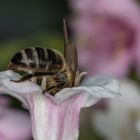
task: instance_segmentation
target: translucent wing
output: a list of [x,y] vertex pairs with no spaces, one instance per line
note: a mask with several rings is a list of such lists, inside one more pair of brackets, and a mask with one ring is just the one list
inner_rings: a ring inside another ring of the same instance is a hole
[[76,46],[74,44],[70,44],[68,37],[67,29],[65,19],[63,19],[63,24],[64,38],[64,55],[69,68],[71,73],[73,84],[74,84],[75,77],[77,69],[77,53]]

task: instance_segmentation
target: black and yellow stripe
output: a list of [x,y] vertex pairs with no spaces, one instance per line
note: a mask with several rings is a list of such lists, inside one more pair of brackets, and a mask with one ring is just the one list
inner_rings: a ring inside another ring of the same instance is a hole
[[[13,58],[11,59],[11,63],[9,68],[16,71],[16,70],[28,72],[29,73],[34,75],[29,78],[30,79],[26,78],[26,79],[30,80],[35,83],[39,85],[44,91],[48,89],[48,93],[49,91],[52,95],[64,87],[62,86],[61,88],[61,82],[63,86],[68,81],[67,77],[68,78],[66,73],[68,68],[64,56],[59,51],[52,49],[37,47],[32,47],[30,48],[26,48],[15,54]],[[49,75],[48,72],[52,72],[54,74]],[[21,81],[23,81],[22,79]],[[15,69],[12,69],[13,68]]]
[[36,47],[30,47],[32,48],[27,48],[23,50],[22,50],[14,55],[14,56],[11,60],[12,64],[18,65],[18,67],[24,67],[26,69],[41,71],[42,70],[55,72],[59,71],[63,71],[65,69],[66,65],[66,63],[63,55],[59,52],[55,50],[46,48]]

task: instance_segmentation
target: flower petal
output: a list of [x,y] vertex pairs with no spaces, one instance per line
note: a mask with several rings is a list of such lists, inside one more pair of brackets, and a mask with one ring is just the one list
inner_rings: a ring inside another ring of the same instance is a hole
[[[108,107],[105,111],[99,110],[93,111],[92,125],[97,132],[103,137],[108,140],[122,140],[126,139],[122,136],[126,136],[131,140],[138,140],[139,138],[140,131],[139,131],[140,111],[140,90],[139,86],[136,82],[128,80],[121,80],[120,83],[120,88],[122,96],[123,97],[111,100],[108,100]],[[124,132],[125,135],[123,135],[119,132]]]
[[27,107],[27,103],[28,104],[26,100],[25,96],[28,96],[30,94],[42,93],[42,88],[37,85],[29,81],[28,81],[17,83],[10,80],[16,80],[20,78],[21,76],[16,73],[12,71],[8,70],[9,71],[0,72],[0,94],[7,94],[12,96],[18,99]]
[[11,79],[5,79],[1,82],[3,82],[3,84],[7,89],[11,91],[21,93],[19,94],[24,94],[36,92],[42,92],[41,87],[40,87],[37,85],[29,81],[22,82],[18,83],[11,81],[9,80]]
[[29,81],[22,82],[18,83],[10,81],[11,80],[17,80],[21,78],[22,77],[18,74],[10,70],[5,71],[1,72],[0,73],[0,84],[6,85],[4,86],[10,90],[21,93],[33,92],[37,90],[38,91],[42,90],[41,89],[39,86]]
[[53,99],[48,97],[51,95],[49,95],[45,96],[40,94],[36,94],[30,99],[32,99],[32,103],[30,100],[30,106],[33,128],[32,127],[34,139],[37,140],[48,140],[46,139],[53,140],[76,140],[78,139],[79,119],[79,115],[81,108],[81,104],[83,104],[84,100],[83,96],[80,94],[73,96],[70,98],[69,98],[61,104],[55,104]]
[[93,96],[100,97],[112,97],[119,96],[120,94],[120,89],[118,80],[114,79],[113,77],[107,76],[93,76],[95,77],[88,78],[80,85],[85,86],[90,87],[90,88],[95,95]]
[[79,64],[80,67],[88,72],[88,75],[99,74],[108,74],[117,76],[121,78],[128,75],[130,68],[133,64],[134,61],[137,66],[138,74],[140,71],[140,42],[140,19],[139,17],[140,13],[139,4],[134,0],[76,0],[69,0],[70,2],[73,13],[72,26],[75,37],[77,41]]
[[120,95],[119,86],[119,82],[111,77],[105,76],[94,76],[96,77],[89,78],[84,81],[81,85],[80,87],[68,88],[66,88],[62,90],[55,95],[55,98],[61,103],[66,100],[66,99],[71,97],[76,94],[85,94],[85,98],[86,98],[84,107],[90,106],[97,102],[100,98],[110,98],[115,97]]
[[[0,72],[0,79],[7,79],[11,79],[16,80],[22,77],[18,74],[10,70],[6,70],[8,71],[4,71]],[[0,81],[1,84],[1,80]]]

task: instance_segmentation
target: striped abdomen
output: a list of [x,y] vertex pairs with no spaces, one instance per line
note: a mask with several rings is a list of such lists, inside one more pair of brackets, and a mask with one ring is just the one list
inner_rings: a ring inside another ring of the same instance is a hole
[[58,74],[54,75],[50,75],[52,76],[48,75],[33,77],[32,76],[31,81],[35,83],[41,87],[43,91],[47,91],[49,94],[53,95],[65,87],[68,87],[69,86],[67,76],[65,73],[60,73],[57,75]]
[[14,56],[11,60],[12,65],[13,65],[17,66],[17,70],[23,70],[27,71],[30,70],[39,72],[44,71],[58,72],[59,71],[64,70],[65,64],[66,63],[64,57],[59,51],[51,49],[44,48],[38,47],[30,47],[32,48],[27,48],[23,50],[22,50],[14,55]]
[[[48,86],[49,87],[48,83],[49,84],[53,85],[56,83],[52,83],[48,81],[52,79],[50,76],[44,75],[46,76],[42,76],[32,77],[31,80],[33,82],[40,86],[43,90],[46,90]],[[55,82],[55,81],[54,80],[54,82]]]

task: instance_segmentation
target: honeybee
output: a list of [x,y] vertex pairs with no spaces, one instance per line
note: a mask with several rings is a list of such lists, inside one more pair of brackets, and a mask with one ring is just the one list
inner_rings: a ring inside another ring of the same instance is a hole
[[12,80],[15,82],[22,82],[26,80],[29,80],[39,85],[40,85],[44,92],[45,93],[46,92],[54,96],[57,92],[66,87],[71,87],[78,86],[80,82],[82,77],[85,73],[86,72],[80,72],[77,68],[77,53],[75,45],[70,44],[68,37],[67,29],[66,24],[64,19],[63,21],[64,41],[64,55],[60,52],[54,49],[51,49],[39,47],[34,47],[26,48],[18,52],[12,57],[11,62],[8,67],[8,69],[15,71],[22,71],[26,72],[26,74],[18,80]]

